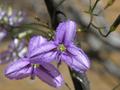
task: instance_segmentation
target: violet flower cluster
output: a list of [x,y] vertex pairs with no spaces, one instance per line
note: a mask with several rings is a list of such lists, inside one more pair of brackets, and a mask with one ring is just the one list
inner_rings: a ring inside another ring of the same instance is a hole
[[10,30],[10,26],[14,26],[12,27],[17,26],[24,22],[25,18],[25,13],[21,11],[12,10],[14,9],[11,7],[6,8],[1,6],[0,7],[0,43],[6,36],[7,38],[8,32],[9,31],[10,33],[9,28]]
[[12,32],[14,31],[10,28],[13,27],[20,26],[24,21],[25,23],[25,15],[26,17],[25,13],[19,10],[20,11],[14,10],[12,7],[8,6],[10,7],[5,7],[1,5],[0,6],[0,45],[1,43],[1,42],[11,35],[12,35],[12,40],[9,45],[7,50],[1,52],[0,55],[0,64],[2,64],[6,63],[10,61],[14,61],[14,60],[18,59],[19,55],[20,57],[23,56],[26,51],[26,43],[24,38],[24,41],[21,37],[22,40],[17,39],[19,38],[14,38],[14,41],[13,38],[15,35],[14,36]]
[[59,62],[63,61],[71,68],[75,70],[80,73],[85,73],[88,69],[90,66],[90,62],[88,58],[82,49],[81,49],[75,45],[74,41],[76,34],[76,24],[74,21],[68,20],[67,21],[60,23],[57,28],[55,35],[54,40],[49,41],[41,36],[36,36],[32,37],[29,43],[27,55],[23,57],[16,61],[12,63],[6,68],[5,72],[5,76],[9,78],[10,79],[21,79],[29,76],[32,78],[34,78],[36,76],[48,84],[52,86],[57,87],[61,86],[64,82],[64,81],[59,71],[51,64],[49,63],[53,61],[53,60]]
[[12,10],[14,9],[12,7],[4,8],[5,7],[0,7],[0,24],[6,24],[12,26],[16,26],[20,24],[22,22],[23,22],[25,14],[26,13],[24,13],[21,11]]
[[10,62],[15,61],[20,57],[24,57],[25,53],[26,55],[27,49],[27,43],[25,39],[20,40],[17,38],[16,38],[12,40],[9,44],[7,49],[0,53],[0,64],[4,64]]
[[76,23],[74,21],[68,20],[68,21],[60,23],[59,26],[58,26],[56,31],[54,40],[52,40],[44,44],[43,46],[39,47],[39,46],[33,51],[32,52],[30,57],[32,57],[31,62],[34,63],[38,63],[41,61],[38,59],[42,58],[45,62],[50,62],[54,60],[58,61],[59,62],[64,61],[68,66],[81,73],[83,73],[87,71],[90,66],[90,62],[88,58],[82,49],[78,48],[74,43],[74,41],[76,34]]
[[34,78],[36,76],[48,84],[52,86],[57,87],[61,86],[63,82],[63,79],[59,71],[51,64],[40,60],[41,62],[37,64],[34,64],[29,61],[33,58],[30,57],[33,51],[39,46],[39,47],[43,45],[43,44],[47,42],[47,40],[41,36],[35,36],[37,37],[33,37],[30,41],[28,49],[28,52],[26,56],[10,64],[5,71],[5,76],[9,78],[10,79],[20,79],[30,76],[32,78]]

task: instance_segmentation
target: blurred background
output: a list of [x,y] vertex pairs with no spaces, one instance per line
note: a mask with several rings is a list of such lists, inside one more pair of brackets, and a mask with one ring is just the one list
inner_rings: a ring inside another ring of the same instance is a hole
[[[86,52],[91,60],[91,67],[88,71],[87,74],[90,85],[91,90],[120,90],[120,86],[118,85],[120,82],[120,30],[119,32],[120,27],[119,25],[115,32],[111,33],[108,37],[102,37],[99,33],[98,31],[93,31],[93,30],[85,32],[77,32],[77,36],[76,40],[78,45]],[[10,4],[16,11],[21,10],[25,12],[27,17],[26,17],[29,22],[30,19],[30,22],[35,22],[35,16],[39,17],[41,22],[47,24],[51,23],[50,22],[50,17],[49,17],[47,9],[45,5],[44,0],[0,0],[0,5],[4,4],[4,7],[8,7]],[[53,88],[44,83],[40,80],[37,78],[34,80],[30,80],[29,78],[22,80],[10,80],[4,77],[4,68],[6,67],[7,63],[0,65],[0,90],[69,90],[65,85],[59,89]],[[65,0],[63,4],[63,10],[65,10],[66,14],[69,18],[71,18],[77,22],[80,27],[82,27],[81,21],[83,21],[87,24],[90,20],[90,16],[84,12],[89,9],[89,0]],[[109,27],[115,20],[120,13],[120,1],[118,0],[112,0],[115,1],[112,5],[105,10],[102,15],[105,18],[101,18],[93,19],[93,21],[96,25],[101,26],[105,24],[106,25],[108,29]],[[59,69],[63,76],[66,81],[72,90],[74,90],[74,86],[67,66],[66,65],[62,63],[62,64]],[[9,39],[8,38],[1,42],[0,45],[0,51],[1,53],[8,48]],[[106,6],[109,0],[100,0],[100,1],[96,10],[98,13],[97,8],[100,12]],[[95,2],[95,0],[91,0],[91,2],[92,6]]]

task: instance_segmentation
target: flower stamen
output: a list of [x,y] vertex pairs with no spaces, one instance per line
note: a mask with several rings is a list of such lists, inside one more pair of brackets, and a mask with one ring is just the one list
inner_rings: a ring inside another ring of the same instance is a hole
[[66,49],[67,48],[63,45],[65,44],[60,44],[58,47],[61,52],[65,51]]
[[37,64],[33,64],[34,69],[35,68],[37,68],[41,65]]

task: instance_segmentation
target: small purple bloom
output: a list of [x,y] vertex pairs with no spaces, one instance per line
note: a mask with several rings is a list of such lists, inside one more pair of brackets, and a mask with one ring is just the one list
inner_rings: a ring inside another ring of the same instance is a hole
[[16,61],[12,63],[6,68],[5,72],[5,76],[9,78],[10,79],[21,79],[25,78],[29,76],[32,78],[34,78],[36,76],[48,84],[54,87],[60,87],[63,83],[64,82],[62,77],[60,73],[52,64],[45,62],[41,61],[40,63],[36,64],[34,64],[30,62],[31,58],[30,55],[31,57],[31,52],[37,48],[37,47],[42,45],[48,41],[44,38],[40,36],[35,36],[37,37],[33,37],[30,41],[28,49],[28,53],[27,53],[26,57],[22,58],[21,59]]
[[0,20],[2,20],[5,14],[5,11],[1,9],[3,8],[0,7]]
[[26,41],[25,39],[20,40],[17,38],[15,38],[15,39],[11,41],[9,45],[7,50],[1,52],[0,55],[0,64],[4,64],[9,62],[17,60],[19,57],[24,57],[24,56],[26,53],[27,52]]
[[33,58],[32,60],[31,58],[31,62],[34,63],[38,63],[40,62],[39,59],[35,59],[34,58],[37,58],[38,55],[38,58],[41,58],[41,55],[43,59],[46,62],[51,62],[53,60],[63,61],[72,68],[81,73],[83,73],[87,71],[90,66],[90,62],[88,58],[84,52],[83,51],[83,50],[75,46],[74,41],[73,43],[76,33],[76,23],[74,21],[68,20],[68,21],[60,23],[55,34],[55,38],[54,41],[52,41],[45,43],[41,46],[36,48],[36,49],[31,52],[31,56],[29,57]]
[[24,13],[21,11],[18,12],[14,11],[13,10],[12,15],[8,16],[10,15],[7,15],[8,20],[8,24],[12,26],[16,26],[19,25],[25,21],[24,18],[25,20],[25,13]]
[[25,19],[26,16],[24,12],[22,11],[17,11],[12,9],[14,8],[8,7],[7,9],[3,9],[6,7],[2,8],[4,7],[0,7],[0,42],[5,38],[9,36],[8,33],[9,32],[12,32],[10,31],[9,30],[11,25],[12,26],[16,26],[20,25],[24,22],[26,21],[26,17]]
[[0,43],[4,40],[7,35],[7,31],[3,28],[0,27]]
[[14,10],[12,7],[8,7],[5,9],[4,10],[5,7],[0,7],[0,23],[3,24],[14,26],[20,25],[22,21],[23,23],[25,20],[25,13],[19,10],[19,11]]

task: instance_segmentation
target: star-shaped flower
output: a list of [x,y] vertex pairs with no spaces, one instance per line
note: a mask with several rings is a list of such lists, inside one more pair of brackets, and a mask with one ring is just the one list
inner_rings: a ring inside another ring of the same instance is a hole
[[41,60],[44,60],[46,62],[51,62],[52,60],[63,61],[70,67],[79,72],[82,73],[86,72],[90,66],[90,62],[87,56],[82,49],[78,47],[74,44],[74,40],[76,35],[76,23],[73,21],[69,20],[64,22],[63,22],[59,24],[56,31],[54,40],[52,41],[50,41],[39,47],[39,46],[34,50],[31,52],[31,56],[29,57],[33,58],[31,60],[32,63],[40,63],[39,59],[35,59],[38,58],[44,58]]
[[36,48],[39,46],[39,47],[43,44],[47,42],[48,41],[44,38],[40,36],[35,36],[37,37],[34,37],[31,39],[29,44],[27,56],[16,61],[12,63],[6,68],[5,72],[5,76],[9,78],[10,79],[17,79],[15,80],[26,78],[24,77],[28,77],[31,76],[29,77],[34,78],[36,76],[48,84],[54,87],[60,87],[63,83],[64,82],[62,77],[60,73],[52,64],[45,62],[42,61],[44,60],[38,60],[42,62],[37,63],[39,64],[34,64],[30,62],[31,58],[30,55],[31,57],[31,52]]

